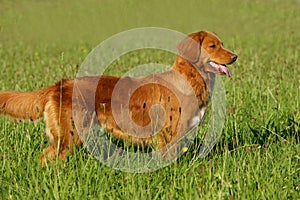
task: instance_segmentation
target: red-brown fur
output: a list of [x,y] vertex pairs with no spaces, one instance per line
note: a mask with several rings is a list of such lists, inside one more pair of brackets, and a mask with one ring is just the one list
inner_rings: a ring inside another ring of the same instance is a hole
[[[22,119],[36,120],[44,115],[46,123],[46,133],[49,138],[50,145],[41,153],[40,158],[43,166],[47,160],[53,160],[58,156],[63,160],[71,153],[74,146],[79,146],[82,142],[76,129],[83,133],[88,126],[85,121],[92,118],[85,119],[85,114],[80,107],[85,106],[95,110],[99,123],[105,128],[114,136],[120,139],[127,140],[136,144],[148,145],[160,149],[183,135],[179,135],[179,119],[184,117],[186,124],[181,125],[187,129],[193,116],[199,115],[199,113],[194,113],[195,108],[189,106],[179,104],[182,102],[188,102],[191,94],[185,92],[180,80],[175,81],[171,78],[178,77],[178,73],[190,84],[197,99],[198,109],[205,108],[210,96],[209,85],[210,76],[208,72],[211,71],[206,63],[209,59],[221,64],[229,64],[235,61],[234,54],[230,51],[222,47],[222,42],[217,36],[209,32],[202,31],[191,34],[177,46],[180,53],[169,71],[157,75],[156,78],[169,83],[171,86],[168,88],[160,84],[146,84],[134,91],[130,98],[129,104],[131,108],[132,121],[143,128],[151,123],[151,107],[156,104],[161,105],[165,111],[164,115],[166,119],[159,133],[153,136],[148,135],[144,138],[136,137],[121,129],[117,124],[112,112],[111,105],[112,94],[117,82],[121,80],[130,83],[129,85],[139,85],[147,80],[151,80],[152,76],[136,78],[123,78],[111,76],[102,76],[99,81],[99,77],[84,77],[73,80],[63,80],[53,85],[34,92],[24,92],[6,91],[0,92],[0,112],[13,118]],[[122,89],[117,91],[120,99],[129,93],[124,83]],[[181,97],[174,95],[172,88],[177,91]],[[94,105],[90,105],[93,101],[89,102],[89,96],[95,100]],[[185,114],[182,113],[181,106],[185,106]],[[73,91],[75,81],[78,88]],[[91,89],[92,84],[96,88],[96,92]],[[205,50],[207,54],[201,52],[201,48]],[[74,101],[74,96],[77,97],[78,102]],[[77,113],[73,116],[74,108]],[[191,37],[196,43],[190,41]],[[80,98],[84,95],[84,101]]]

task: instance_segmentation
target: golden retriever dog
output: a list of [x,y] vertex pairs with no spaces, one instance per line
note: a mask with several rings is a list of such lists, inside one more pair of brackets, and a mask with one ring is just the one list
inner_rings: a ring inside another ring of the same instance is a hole
[[[197,122],[202,118],[211,94],[213,83],[212,75],[217,74],[231,76],[231,71],[225,66],[236,61],[237,55],[224,48],[221,40],[214,33],[203,31],[190,34],[177,45],[179,52],[174,63],[167,72],[141,77],[121,77],[109,76],[77,78],[73,80],[65,79],[55,84],[40,90],[31,92],[4,91],[0,92],[0,113],[4,114],[16,119],[36,120],[44,116],[46,124],[46,132],[50,145],[41,153],[40,158],[43,167],[47,160],[64,159],[72,152],[74,148],[82,144],[83,137],[79,133],[88,134],[89,124],[93,117],[89,117],[86,113],[91,111],[101,127],[117,139],[129,141],[134,144],[146,146],[156,149],[163,149],[180,138]],[[129,97],[128,90],[132,91]],[[124,112],[125,107],[128,111]]]

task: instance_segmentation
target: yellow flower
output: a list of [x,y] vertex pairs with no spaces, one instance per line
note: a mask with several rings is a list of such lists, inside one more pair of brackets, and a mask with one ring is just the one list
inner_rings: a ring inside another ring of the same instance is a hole
[[80,48],[83,53],[87,53],[87,50],[85,46],[81,46]]
[[183,147],[182,150],[184,153],[188,151],[188,147]]

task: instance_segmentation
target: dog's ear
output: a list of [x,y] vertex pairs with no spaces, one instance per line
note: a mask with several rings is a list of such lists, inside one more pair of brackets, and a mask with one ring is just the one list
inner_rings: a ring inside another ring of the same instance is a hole
[[191,63],[196,63],[199,59],[199,58],[201,51],[201,45],[204,38],[207,34],[205,31],[199,31],[201,32],[192,33],[190,34],[177,45],[177,48],[179,52],[179,55],[186,59]]

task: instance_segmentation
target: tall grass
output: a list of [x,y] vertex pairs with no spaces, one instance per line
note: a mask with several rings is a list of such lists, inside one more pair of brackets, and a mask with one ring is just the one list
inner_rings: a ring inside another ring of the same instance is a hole
[[[99,43],[113,34],[135,27],[154,26],[164,27],[188,33],[202,29],[214,31],[222,38],[227,48],[231,49],[239,55],[238,61],[230,68],[233,74],[232,78],[223,78],[226,87],[227,109],[226,123],[219,141],[210,154],[204,159],[192,162],[196,147],[192,147],[186,154],[172,164],[155,172],[142,174],[126,173],[112,169],[100,163],[83,148],[79,149],[64,162],[44,169],[39,165],[38,156],[48,142],[44,136],[45,128],[44,122],[17,122],[5,117],[0,117],[0,196],[4,199],[86,199],[224,199],[299,199],[300,181],[299,175],[300,79],[299,45],[300,37],[300,3],[296,1],[236,1],[168,1],[101,1],[89,0],[84,2],[78,1],[38,1],[32,0],[27,2],[2,0],[0,4],[0,90],[32,91],[44,87],[61,79],[75,77],[78,68],[90,50]],[[124,73],[123,70],[135,64],[136,60],[128,58],[117,63],[125,68],[116,68],[112,73]],[[163,55],[149,52],[146,57],[158,57]],[[148,59],[138,53],[136,57],[142,61]],[[164,62],[172,64],[172,58],[162,58]]]

